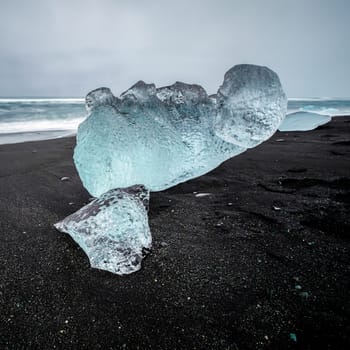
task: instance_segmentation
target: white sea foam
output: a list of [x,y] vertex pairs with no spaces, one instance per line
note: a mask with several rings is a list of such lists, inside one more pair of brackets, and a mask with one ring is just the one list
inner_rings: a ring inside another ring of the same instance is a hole
[[48,98],[0,98],[0,104],[3,103],[54,103],[69,103],[67,104],[76,103],[81,104],[85,102],[85,99],[81,98],[56,98],[52,99]]
[[291,114],[299,111],[315,113],[323,115],[338,116],[346,116],[350,115],[350,99],[340,98],[289,98],[288,103],[288,110],[287,114]]
[[40,119],[42,120],[25,121],[11,122],[0,122],[0,134],[21,133],[31,132],[48,131],[68,130],[75,131],[77,130],[78,126],[84,119],[82,116],[81,118],[77,118],[64,120],[57,119],[49,120]]
[[61,130],[59,131],[50,131],[32,132],[18,133],[4,134],[0,134],[0,145],[4,144],[23,143],[21,142],[37,141],[55,139],[65,137],[74,136],[76,133],[76,131],[68,130]]
[[86,111],[83,99],[73,98],[55,98],[51,99],[43,98],[36,99],[28,98],[0,98],[0,144],[48,139],[70,135],[75,133],[79,125],[85,118]]
[[289,96],[288,101],[349,101],[349,98],[331,97],[290,97]]

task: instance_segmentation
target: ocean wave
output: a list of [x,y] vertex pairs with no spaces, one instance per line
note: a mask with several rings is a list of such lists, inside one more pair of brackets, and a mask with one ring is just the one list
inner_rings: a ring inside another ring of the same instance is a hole
[[329,99],[321,98],[315,99],[298,99],[294,98],[288,100],[288,110],[287,114],[291,114],[298,111],[302,111],[306,112],[315,113],[323,115],[340,116],[345,116],[350,115],[350,100],[344,99]]
[[65,137],[74,136],[76,133],[76,131],[68,130],[51,130],[53,131],[30,132],[13,133],[7,134],[0,134],[0,145],[5,144],[9,144],[26,142],[33,141],[38,141],[54,139]]
[[0,122],[0,134],[5,134],[25,132],[47,131],[56,130],[73,130],[71,131],[77,130],[79,124],[86,118],[81,117],[79,118],[70,119],[64,120],[60,119],[52,120],[44,120],[7,122]]
[[309,98],[301,97],[290,97],[289,96],[288,101],[350,101],[349,98],[330,97],[307,97]]
[[0,98],[0,104],[3,103],[31,103],[35,104],[42,103],[52,104],[54,103],[73,104],[75,103],[80,104],[84,104],[86,99],[82,98],[53,98],[55,99],[45,98],[38,99],[36,98]]

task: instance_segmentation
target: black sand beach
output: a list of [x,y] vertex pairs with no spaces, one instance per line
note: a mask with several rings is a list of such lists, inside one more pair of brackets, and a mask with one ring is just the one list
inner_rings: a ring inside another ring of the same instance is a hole
[[[122,277],[90,268],[87,257],[68,235],[57,232],[51,225],[88,203],[90,195],[83,188],[73,165],[72,156],[75,139],[71,138],[0,146],[0,349],[228,349],[350,349],[350,343],[350,206],[350,117],[335,118],[330,124],[309,132],[278,133],[262,145],[226,162],[211,173],[162,192],[151,194],[149,219],[153,237],[153,251],[143,262],[143,269],[133,275]],[[194,192],[211,194],[197,198]],[[61,181],[61,177],[69,177],[69,181]]]

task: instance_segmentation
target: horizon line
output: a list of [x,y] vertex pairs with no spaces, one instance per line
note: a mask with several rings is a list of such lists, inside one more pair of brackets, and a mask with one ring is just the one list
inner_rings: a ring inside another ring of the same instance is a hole
[[[55,96],[0,96],[0,102],[6,102],[39,101],[56,101],[85,101],[85,97],[79,97],[71,96],[67,97]],[[287,97],[288,101],[296,101],[311,100],[309,101],[316,100],[314,101],[323,100],[350,100],[350,96],[348,97]]]

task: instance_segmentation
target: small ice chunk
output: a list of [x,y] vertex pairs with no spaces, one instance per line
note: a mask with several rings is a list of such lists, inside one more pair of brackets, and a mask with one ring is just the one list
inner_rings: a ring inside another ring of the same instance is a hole
[[297,342],[297,337],[295,333],[290,333],[289,335],[291,340],[295,342]]
[[61,179],[59,180],[64,181],[69,181],[70,179],[70,177],[61,177]]
[[279,131],[307,131],[312,130],[331,121],[331,116],[327,115],[322,115],[317,113],[305,112],[296,112],[287,115],[282,123],[279,127]]
[[209,196],[212,194],[210,193],[198,193],[194,196],[197,197],[204,197]]
[[105,193],[79,210],[58,223],[54,225],[59,231],[67,233],[77,242],[87,255],[93,268],[106,270],[119,275],[128,274],[136,271],[141,268],[141,263],[144,253],[144,248],[150,249],[152,240],[148,222],[148,218],[147,214],[149,198],[149,192],[144,186],[136,185],[131,187],[122,189],[113,189]]

